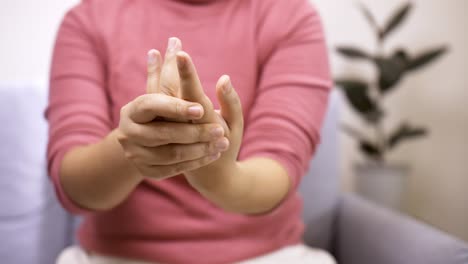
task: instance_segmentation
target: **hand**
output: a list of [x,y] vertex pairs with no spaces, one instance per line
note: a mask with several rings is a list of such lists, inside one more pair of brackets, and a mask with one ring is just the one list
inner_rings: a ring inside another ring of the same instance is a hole
[[[181,88],[181,80],[177,63],[177,54],[182,51],[182,42],[176,37],[169,38],[168,45],[164,58],[164,62],[161,69],[156,69],[157,65],[154,61],[162,59],[158,50],[149,50],[150,59],[154,62],[149,64],[148,73],[149,73],[147,85],[147,93],[157,93],[179,98],[190,97],[191,90],[187,90],[183,91]],[[226,123],[219,113],[213,110],[213,105],[207,96],[201,91],[204,94],[200,97],[203,101],[204,113],[203,118],[198,122],[204,123],[208,120],[213,120],[222,125],[226,132],[228,131]],[[182,122],[189,122],[192,120],[184,119],[166,119],[167,121]]]
[[[126,158],[133,163],[143,176],[159,179],[165,178],[202,167],[214,161],[220,157],[220,152],[228,149],[227,139],[223,138],[224,130],[219,124],[213,123],[194,124],[190,123],[178,123],[163,121],[153,121],[157,118],[183,120],[198,120],[204,115],[203,107],[197,103],[193,103],[171,96],[160,93],[141,95],[121,109],[121,117],[118,132],[118,140],[123,147]],[[149,52],[147,90],[157,90],[161,74],[161,58],[159,52],[153,50]]]
[[152,63],[149,64],[148,69],[149,76],[147,88],[147,93],[163,94],[193,102],[198,102],[204,108],[204,113],[202,117],[195,120],[175,120],[171,119],[171,121],[200,123],[217,123],[224,127],[226,136],[228,137],[230,145],[230,151],[222,156],[229,156],[231,160],[236,160],[239,151],[243,130],[243,119],[241,101],[233,87],[229,77],[225,75],[220,78],[216,86],[216,93],[221,106],[221,112],[215,111],[212,102],[205,94],[194,65],[189,55],[182,51],[182,44],[180,40],[174,37],[169,40],[162,69],[157,69],[157,64],[153,62],[162,60],[159,52],[152,49],[149,53]]
[[[223,75],[218,81],[216,87],[216,95],[221,107],[220,115],[227,124],[226,136],[230,143],[229,149],[223,153],[219,159],[207,165],[184,173],[189,183],[207,199],[227,211],[235,213],[254,214],[269,212],[279,204],[286,196],[291,185],[288,173],[280,163],[269,158],[256,157],[241,161],[237,160],[243,133],[243,116],[240,98],[234,89],[229,77]],[[180,94],[182,99],[200,103],[206,112],[203,117],[193,122],[216,122],[218,115],[213,111],[211,102],[205,95],[192,61],[186,52],[177,52],[177,64],[180,77]]]
[[[216,188],[235,177],[237,169],[237,158],[242,140],[243,128],[243,117],[242,108],[239,96],[233,87],[229,77],[225,75],[218,80],[216,87],[217,98],[221,107],[220,115],[227,125],[228,130],[226,136],[229,140],[230,145],[228,150],[222,154],[221,158],[211,164],[185,173],[188,180],[191,184],[203,194],[209,195],[208,192],[216,192]],[[194,65],[190,57],[187,53],[181,51],[177,53],[177,65],[180,78],[180,94],[181,98],[188,101],[197,102],[203,106],[205,113],[202,118],[193,121],[197,123],[208,123],[219,122],[217,113],[213,110],[213,106],[211,102],[205,94]]]
[[[153,78],[153,86],[148,87],[148,91],[153,91],[199,104],[205,109],[202,117],[194,119],[180,117],[171,119],[180,122],[191,122],[197,124],[224,124],[224,131],[230,145],[220,158],[207,165],[185,171],[185,175],[190,184],[209,200],[222,208],[231,212],[253,214],[267,212],[276,206],[286,195],[290,185],[290,178],[282,165],[268,158],[254,158],[242,161],[237,161],[243,132],[243,117],[240,99],[233,87],[229,77],[224,75],[217,81],[216,92],[221,108],[219,113],[213,109],[213,105],[204,92],[192,61],[189,55],[181,50],[180,40],[173,38],[167,52],[163,70],[160,79]],[[154,56],[160,56],[158,52],[153,51]],[[269,188],[257,188],[260,186],[269,186]],[[163,88],[156,86],[161,83]]]

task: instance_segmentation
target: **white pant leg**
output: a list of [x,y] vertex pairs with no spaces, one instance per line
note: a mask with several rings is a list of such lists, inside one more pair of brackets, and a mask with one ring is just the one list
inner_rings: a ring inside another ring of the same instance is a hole
[[[238,263],[239,264],[319,264],[337,264],[330,254],[322,250],[308,247],[302,244],[290,246],[271,253]],[[72,246],[63,251],[58,258],[56,264],[150,264],[149,262],[145,262],[98,255],[90,255],[78,246]]]
[[285,263],[290,264],[336,264],[336,262],[332,256],[327,252],[323,250],[319,249],[311,248],[303,244],[298,244],[300,245],[289,246],[279,250],[271,253],[238,263],[239,264],[281,264]]
[[[132,260],[115,257],[102,256],[102,255],[89,254],[82,249],[81,247],[77,246],[71,246],[73,247],[66,248],[60,255],[57,260],[56,264],[150,264],[152,263]],[[155,262],[151,264],[156,264]]]
[[63,250],[59,256],[56,261],[56,264],[91,264],[89,258],[88,254],[78,246],[72,246]]

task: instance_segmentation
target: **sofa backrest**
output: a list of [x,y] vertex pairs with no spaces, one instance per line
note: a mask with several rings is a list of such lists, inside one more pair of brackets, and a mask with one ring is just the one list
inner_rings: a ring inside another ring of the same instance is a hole
[[56,200],[55,195],[47,176],[46,163],[47,125],[43,115],[47,100],[47,93],[45,86],[36,84],[2,84],[0,86],[0,136],[2,143],[0,150],[0,263],[25,264],[37,263],[42,264],[53,264],[58,253],[68,241],[70,234],[70,217],[60,206]]
[[339,187],[339,170],[338,135],[339,107],[341,99],[339,91],[333,91],[330,97],[328,109],[322,129],[321,142],[312,161],[311,161],[309,170],[302,180],[300,187],[300,192],[304,202],[303,216],[306,227],[304,239],[308,245],[331,250],[332,238],[335,211],[338,199]]

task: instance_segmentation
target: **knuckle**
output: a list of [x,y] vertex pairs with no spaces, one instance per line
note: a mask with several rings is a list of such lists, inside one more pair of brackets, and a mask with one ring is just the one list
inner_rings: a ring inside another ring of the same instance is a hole
[[162,79],[160,83],[160,88],[163,90],[170,90],[172,89],[172,85],[165,79]]
[[116,137],[118,142],[121,142],[119,143],[124,144],[128,142],[128,136],[124,133],[120,131],[121,132],[117,133]]
[[174,105],[175,109],[175,113],[179,116],[184,116],[184,107],[183,103],[177,100]]
[[207,130],[205,125],[201,125],[200,124],[192,126],[193,130],[192,128],[191,131],[193,139],[201,140],[203,139],[205,134],[205,130]]
[[157,65],[153,64],[149,64],[147,68],[147,73],[148,77],[151,77],[155,75],[157,71],[158,68]]
[[143,95],[138,97],[135,103],[136,103],[136,108],[137,112],[144,114],[151,111],[152,104],[151,103],[151,97],[150,97],[147,95]]
[[124,154],[125,158],[128,160],[134,161],[137,158],[135,153],[129,151],[125,151]]
[[[175,81],[171,81],[167,79],[169,78],[162,78],[160,81],[160,87],[161,91],[165,94],[172,95],[174,95],[174,91],[177,91],[178,86],[177,86]],[[171,80],[174,78],[170,78]]]
[[202,146],[203,149],[203,153],[206,154],[211,154],[216,152],[216,147],[214,143],[204,143]]
[[126,135],[119,135],[118,137],[117,135],[117,140],[122,148],[123,148],[124,151],[129,147],[130,141]]
[[160,125],[159,127],[158,125],[157,133],[154,134],[154,140],[159,142],[162,144],[167,144],[171,142],[174,135],[171,132],[170,128],[166,125]]
[[184,157],[183,151],[178,147],[173,147],[171,151],[171,159],[175,161],[179,161],[183,160],[183,155]]
[[141,127],[136,125],[132,125],[127,129],[126,136],[128,140],[139,138],[140,138],[143,133]]
[[162,134],[158,132],[153,134],[149,140],[156,146],[163,145],[165,145],[169,143],[167,139],[166,138],[162,136]]
[[136,104],[134,105],[139,106],[146,100],[147,96],[145,95],[141,95],[136,98],[135,99],[133,102],[133,104]]
[[212,162],[213,160],[211,156],[207,156],[207,157],[202,158],[197,161],[196,162],[197,167],[201,167],[208,164]]
[[122,118],[127,117],[128,113],[128,111],[130,103],[127,103],[127,104],[121,107],[120,112],[120,117]]

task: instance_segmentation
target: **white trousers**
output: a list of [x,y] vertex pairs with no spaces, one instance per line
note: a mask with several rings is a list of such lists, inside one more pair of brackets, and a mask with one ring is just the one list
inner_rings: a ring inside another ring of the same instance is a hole
[[[299,264],[336,264],[336,263],[332,256],[325,251],[308,247],[302,244],[299,245],[289,246],[274,252],[238,263],[239,264]],[[62,252],[57,260],[56,264],[150,264],[149,262],[145,262],[134,260],[110,257],[94,254],[88,254],[78,246],[73,246],[66,249]]]

